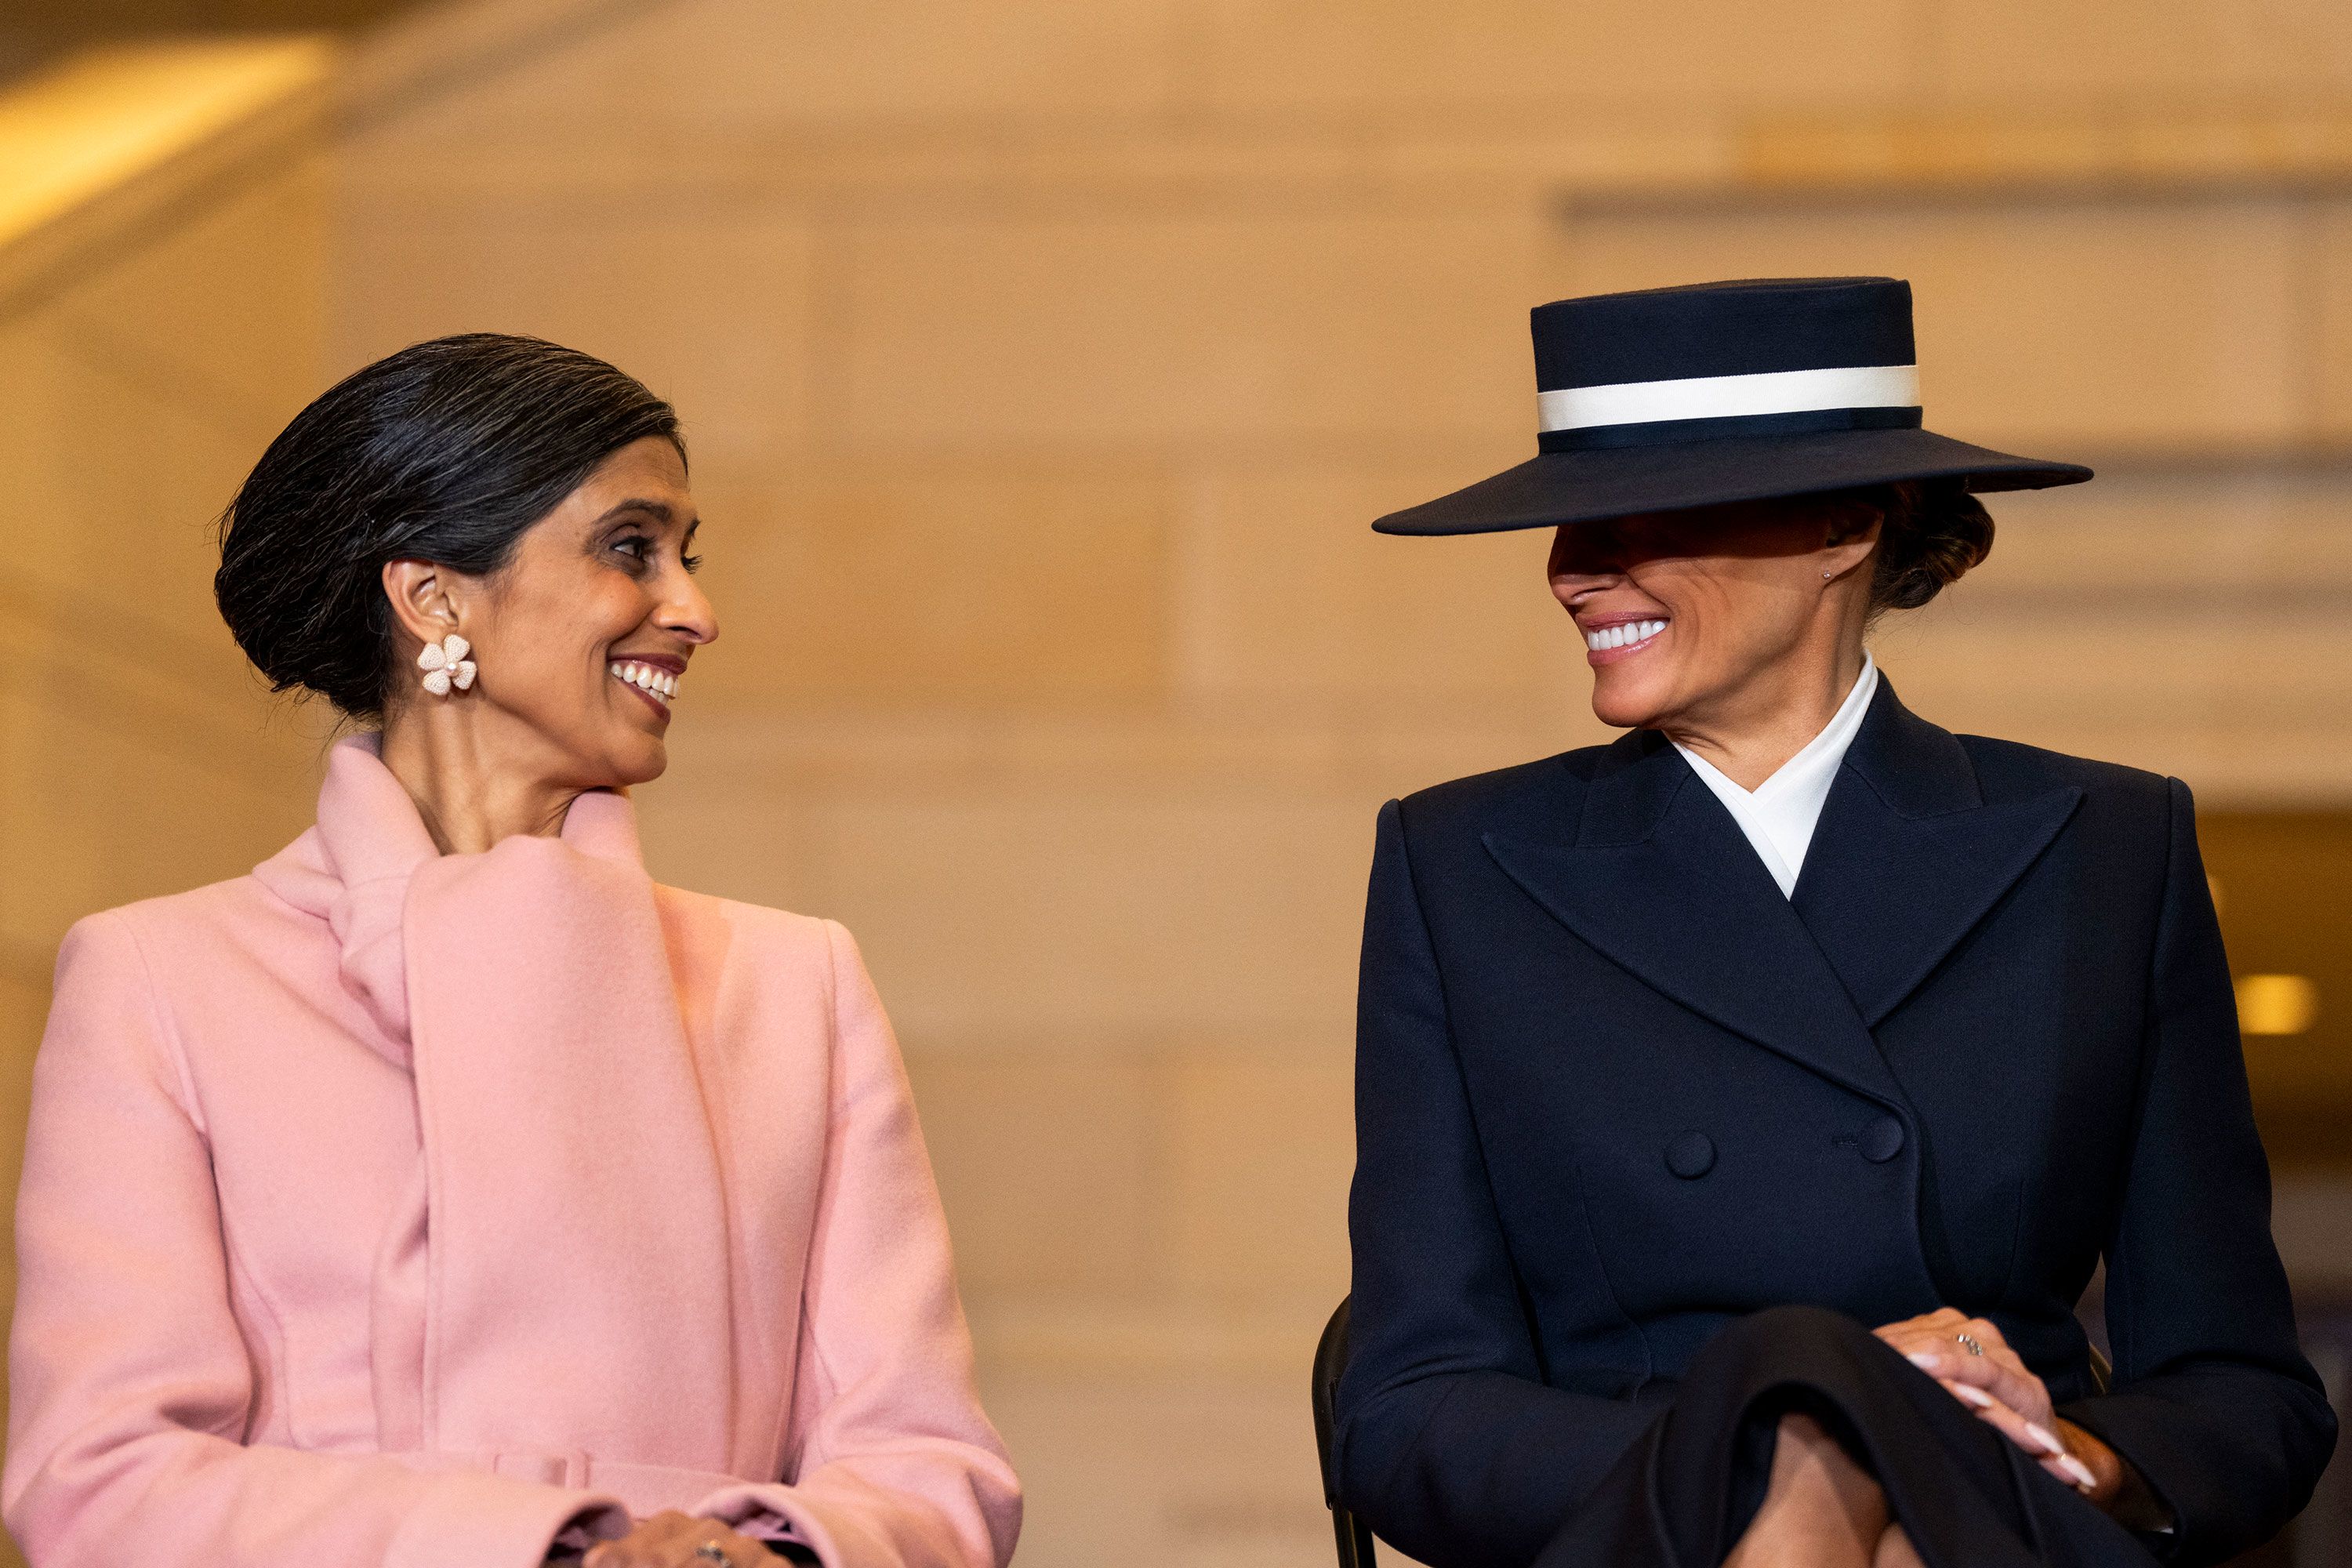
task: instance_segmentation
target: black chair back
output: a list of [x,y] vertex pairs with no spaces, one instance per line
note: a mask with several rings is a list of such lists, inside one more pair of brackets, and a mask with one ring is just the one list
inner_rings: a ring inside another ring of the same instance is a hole
[[1373,1568],[1375,1541],[1369,1528],[1339,1501],[1333,1466],[1333,1411],[1336,1390],[1346,1363],[1349,1301],[1343,1297],[1323,1330],[1313,1363],[1312,1407],[1325,1500],[1332,1514],[1339,1568]]

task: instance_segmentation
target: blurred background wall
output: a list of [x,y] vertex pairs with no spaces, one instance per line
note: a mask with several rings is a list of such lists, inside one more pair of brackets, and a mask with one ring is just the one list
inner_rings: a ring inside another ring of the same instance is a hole
[[[1567,0],[96,0],[1,18],[0,462],[14,487],[16,568],[0,578],[0,984],[12,1138],[58,936],[83,911],[243,870],[306,824],[326,719],[265,698],[210,610],[208,524],[270,434],[328,380],[419,337],[467,329],[539,332],[610,357],[676,401],[688,423],[722,637],[684,693],[668,778],[641,793],[650,858],[665,880],[840,918],[859,934],[898,1024],[954,1226],[990,1400],[1033,1489],[1023,1561],[1038,1568],[1302,1568],[1328,1560],[1304,1393],[1315,1331],[1344,1289],[1354,939],[1377,805],[1426,783],[1599,740],[1579,650],[1542,584],[1546,536],[1381,540],[1366,524],[1533,451],[1526,308],[1573,292],[1760,274],[1891,272],[1915,281],[1930,424],[1960,437],[2100,467],[2092,487],[1999,500],[1993,559],[1930,610],[1887,624],[1876,653],[1909,703],[1938,721],[2179,773],[2200,792],[2281,1188],[2280,1237],[2311,1300],[2352,1275],[2352,10],[2322,0],[1894,0],[1871,5]],[[2352,1562],[2315,1525],[2292,1560]]]

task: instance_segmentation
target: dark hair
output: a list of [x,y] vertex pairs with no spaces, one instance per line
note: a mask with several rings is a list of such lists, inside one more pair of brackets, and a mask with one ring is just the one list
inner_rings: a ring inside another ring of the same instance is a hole
[[1980,501],[1958,479],[1907,480],[1836,493],[1834,501],[1878,515],[1882,525],[1870,593],[1869,616],[1874,619],[1891,609],[1911,609],[1922,606],[1990,553],[1995,523]]
[[305,688],[355,719],[381,718],[392,669],[394,624],[380,574],[389,561],[417,558],[470,574],[488,574],[507,563],[522,533],[547,515],[609,455],[636,440],[659,436],[684,450],[674,410],[638,382],[600,359],[535,338],[474,332],[421,342],[362,368],[313,401],[272,441],[221,518],[221,563],[214,582],[218,606],[238,645],[277,691]]

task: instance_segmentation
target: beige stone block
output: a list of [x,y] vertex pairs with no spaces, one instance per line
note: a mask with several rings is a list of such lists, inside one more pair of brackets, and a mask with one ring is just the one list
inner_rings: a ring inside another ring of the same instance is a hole
[[1166,685],[1171,496],[1154,475],[1032,468],[1026,470],[886,469],[795,474],[781,499],[738,491],[698,492],[707,519],[705,584],[720,616],[721,637],[698,662],[697,689],[719,705],[788,704],[793,707],[1129,705],[1156,698]]
[[[1029,1373],[1096,1378],[1159,1377],[1281,1373],[1286,1381],[1295,1373],[1299,1344],[1313,1344],[1334,1307],[1319,1282],[1311,1294],[1207,1298],[1160,1289],[1144,1297],[1118,1299],[1066,1293],[992,1294],[974,1305],[974,1330],[986,1367],[999,1373]],[[1158,1258],[1161,1276],[1170,1273],[1169,1258]]]
[[1657,213],[1590,211],[1561,231],[1553,277],[1559,295],[1739,277],[1893,274],[1913,281],[1927,423],[1944,433],[2055,458],[2126,451],[2269,449],[2301,440],[2310,420],[2308,292],[2303,282],[2302,212],[2294,203],[2252,200],[2155,204],[1927,206],[1790,204],[1769,209],[1695,206]]
[[2318,439],[2338,447],[2352,443],[2352,205],[2337,205],[2323,212],[2319,218],[2319,268],[2313,371],[2317,386],[2315,425]]
[[502,196],[404,195],[356,204],[335,248],[333,371],[339,375],[416,341],[464,331],[540,335],[609,360],[673,403],[684,422],[689,450],[726,462],[769,456],[803,426],[809,353],[809,237],[797,222],[751,204],[674,195],[657,186],[621,193],[550,189]]
[[1076,115],[1095,117],[1150,115],[1169,106],[1177,70],[1181,7],[1173,0],[1031,0],[1011,6],[995,0],[933,0],[887,7],[840,0],[779,7],[754,0],[705,0],[683,8],[676,20],[673,93],[698,121],[812,127],[889,121],[961,121],[984,116],[1018,121]]
[[[572,174],[613,167],[656,169],[666,158],[732,138],[763,153],[777,132],[824,132],[908,124],[1119,118],[1156,114],[1169,106],[1179,62],[1176,0],[926,0],[884,7],[844,0],[780,5],[759,0],[687,0],[681,4],[607,9],[510,55],[506,68],[477,76],[451,93],[431,79],[391,89],[388,111],[370,123],[360,153],[409,177],[437,163],[460,179],[486,165],[535,163]],[[433,31],[467,26],[467,17],[424,17],[378,51],[430,55]],[[362,75],[377,64],[362,54]]]
[[1597,109],[1696,104],[1713,108],[1766,103],[1870,100],[1897,96],[1918,80],[1924,0],[1861,7],[1765,8],[1719,0],[1667,7],[1613,5],[1602,0],[1482,0],[1445,6],[1416,5],[1405,0],[1210,0],[1207,94],[1220,107],[1252,110],[1306,108],[1381,116],[1418,110],[1542,103],[1588,116]]
[[1344,1030],[1334,1030],[1332,1045],[1313,1052],[1274,1047],[1187,1051],[1178,1058],[1172,1156],[1178,1275],[1186,1289],[1217,1299],[1311,1297],[1333,1306],[1349,1287],[1347,1195],[1354,1161],[1352,1058]]
[[1861,115],[1793,112],[1749,119],[1735,132],[1736,165],[1755,185],[1816,191],[1828,187],[1863,194],[1948,192],[1959,199],[2033,190],[2079,205],[2105,191],[2325,188],[2340,184],[2352,161],[2352,117],[2338,110],[2296,101],[2186,106],[2163,100],[2122,104],[2064,98],[2034,106],[1968,104]]
[[[29,1108],[32,1067],[43,1030],[49,999],[53,954],[47,947],[9,941],[0,951],[0,1200],[6,1202],[0,1213],[0,1236],[8,1236]],[[14,1247],[12,1244],[0,1252],[0,1286],[13,1285]],[[8,1292],[0,1288],[0,1304],[6,1302]]]
[[2088,603],[2106,612],[2138,616],[2154,629],[2178,634],[2200,605],[2210,619],[2266,614],[2284,601],[2352,600],[2352,535],[2342,523],[2352,502],[2352,478],[2331,468],[2135,469],[2126,466],[2105,471],[2086,485],[1984,497],[1996,525],[1992,555],[1950,592],[1958,603],[1988,599],[2052,608]]
[[883,784],[809,801],[813,911],[842,918],[858,936],[900,1026],[917,1038],[1003,1035],[1021,1029],[1196,1036],[1264,1026],[1333,1028],[1351,1016],[1363,895],[1378,798],[1295,790],[1139,785],[1120,791],[997,787],[978,779],[929,791],[893,793]]
[[201,713],[160,711],[148,695],[92,683],[30,690],[16,684],[0,689],[0,802],[5,802],[7,831],[0,834],[0,941],[42,949],[56,942],[74,920],[100,909],[242,874],[289,842],[312,819],[314,776],[295,765],[301,742],[255,722],[242,736],[194,732],[209,726]]
[[1204,215],[870,219],[845,234],[826,311],[840,349],[820,410],[842,435],[867,444],[1121,442],[1150,447],[1217,438],[1259,447],[1309,437],[1520,433],[1531,423],[1526,315],[1537,218],[1523,210],[1334,212],[1287,208]]
[[[2265,653],[2215,669],[2154,638],[2072,634],[2036,644],[2032,660],[2018,653],[1993,654],[1982,644],[1922,643],[1916,656],[1899,652],[1886,663],[1916,690],[1928,715],[1956,731],[1983,732],[2181,777],[2210,805],[2246,809],[2289,805],[2339,808],[2348,804],[2345,780],[2352,769],[2352,736],[2340,722],[2310,717],[2352,707],[2352,682],[2339,674],[2343,639],[2327,627],[2283,626]],[[2242,705],[2238,700],[2248,683],[2269,680],[2266,700]],[[2053,690],[2048,673],[2053,667],[2069,670],[2070,690]],[[1935,679],[1912,679],[1925,660]],[[2305,661],[2315,656],[2337,662],[2314,667]]]
[[[1029,1502],[1019,1561],[1030,1568],[1328,1568],[1333,1552],[1329,1518],[1322,1504],[1305,1384],[1314,1341],[1310,1331],[1287,1365],[1250,1378],[1194,1376],[1179,1380],[1035,1375],[983,1378],[982,1394],[1020,1468]],[[1381,1563],[1411,1562],[1382,1544]]]
[[[1392,723],[1364,731],[1356,735],[1359,773],[1371,799],[1397,797],[1444,781],[1510,766],[1575,749],[1612,742],[1623,732],[1602,724],[1591,712],[1590,668],[1563,669],[1559,684],[1533,705],[1523,705],[1515,712],[1461,715],[1459,722]],[[1569,661],[1577,658],[1572,647],[1566,652]]]
[[962,1284],[973,1297],[1069,1294],[1130,1298],[1145,1295],[1164,1273],[1165,1228],[1160,1219],[1164,1173],[1161,1075],[1151,1054],[1083,1040],[1040,1047],[908,1047],[908,1058],[924,1131],[948,1212]]
[[1876,641],[1882,664],[1913,709],[1950,730],[1997,736],[2184,777],[2210,805],[2343,805],[2351,799],[2352,715],[2352,645],[2345,604],[2294,607],[2243,620],[2248,635],[2189,633],[2182,615],[2161,626],[2147,618],[2080,609],[2072,616],[2004,614],[1997,604],[1979,609],[1962,599],[1943,614],[1882,633]]
[[21,552],[18,590],[74,605],[78,618],[121,620],[131,635],[163,638],[158,656],[226,673],[236,661],[213,602],[210,581],[219,561],[213,524],[258,452],[248,428],[217,420],[199,393],[106,354],[44,315],[0,327],[0,361],[10,368],[0,379],[0,461],[26,495],[37,495],[58,536],[54,547]]
[[804,847],[801,841],[801,816],[791,781],[727,753],[712,757],[699,742],[712,716],[685,709],[683,697],[668,739],[669,768],[660,779],[631,789],[646,866],[656,881],[772,908],[806,908]]
[[254,458],[289,419],[323,388],[328,172],[323,153],[254,170],[176,215],[174,222],[106,251],[101,264],[43,307],[57,333],[115,376],[140,384],[152,397],[184,405],[206,422],[233,431]]
[[1191,489],[1180,612],[1184,688],[1209,700],[1258,694],[1351,697],[1394,716],[1456,706],[1465,699],[1523,700],[1580,664],[1570,623],[1549,593],[1545,572],[1551,537],[1549,530],[1442,539],[1388,537],[1370,531],[1375,517],[1443,494],[1532,455],[1532,440],[1467,447],[1449,461],[1243,464],[1215,468]]
[[[54,954],[47,946],[11,942],[0,952],[0,1175],[11,1198],[23,1152],[23,1137],[29,1104],[31,1066],[45,1026]],[[6,1211],[13,1215],[13,1201]]]
[[2352,85],[2352,16],[2332,0],[2160,0],[2132,6],[2041,0],[1942,0],[1936,28],[1937,72],[1943,89],[1957,95],[1989,94],[2008,98],[2075,94],[2116,98],[2161,93],[2190,99],[2342,91]]

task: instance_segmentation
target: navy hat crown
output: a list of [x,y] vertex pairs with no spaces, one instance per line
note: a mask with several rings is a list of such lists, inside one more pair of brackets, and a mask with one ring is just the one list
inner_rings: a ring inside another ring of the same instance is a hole
[[1917,426],[1921,422],[1909,285],[1891,277],[1742,280],[1610,294],[1556,301],[1531,311],[1544,451],[1724,437]]
[[1903,279],[1864,277],[1741,280],[1647,289],[1564,300],[1536,307],[1530,313],[1538,390],[1822,368],[1916,363],[1911,289]]

